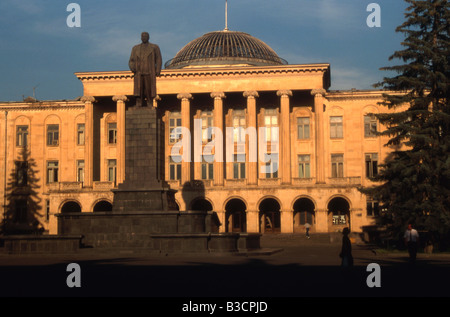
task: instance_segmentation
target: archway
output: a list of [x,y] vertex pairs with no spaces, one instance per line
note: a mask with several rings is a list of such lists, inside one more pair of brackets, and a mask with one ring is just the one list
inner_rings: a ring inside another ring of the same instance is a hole
[[345,199],[341,197],[332,198],[328,204],[328,223],[330,232],[340,231],[346,227],[350,228],[350,207],[349,202]]
[[277,233],[281,232],[281,218],[280,211],[281,207],[277,200],[273,198],[267,198],[263,200],[259,205],[260,233]]
[[213,210],[213,206],[212,205],[209,201],[204,198],[196,198],[191,204],[191,210],[196,211],[211,211]]
[[94,212],[105,212],[112,211],[113,206],[112,205],[110,202],[103,200],[96,203],[93,209]]
[[295,201],[293,206],[294,224],[294,232],[304,232],[306,223],[309,223],[311,226],[310,232],[314,231],[315,223],[315,206],[313,202],[308,198],[300,198]]
[[82,212],[81,211],[81,207],[79,203],[75,201],[68,201],[63,204],[61,208],[61,213]]
[[246,232],[247,228],[246,227],[246,207],[245,202],[238,198],[233,198],[226,203],[225,210],[226,214],[225,215],[225,221],[226,223],[225,228],[226,232]]

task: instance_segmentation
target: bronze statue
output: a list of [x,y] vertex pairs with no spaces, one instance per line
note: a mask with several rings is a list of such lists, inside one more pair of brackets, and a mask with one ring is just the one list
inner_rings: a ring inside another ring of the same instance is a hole
[[157,45],[149,42],[150,34],[144,31],[141,35],[142,43],[133,47],[132,50],[129,62],[129,68],[134,74],[134,96],[136,96],[136,106],[144,105],[145,98],[147,101],[147,105],[152,105],[153,100],[156,96],[156,77],[160,75],[162,65],[162,61],[160,49]]

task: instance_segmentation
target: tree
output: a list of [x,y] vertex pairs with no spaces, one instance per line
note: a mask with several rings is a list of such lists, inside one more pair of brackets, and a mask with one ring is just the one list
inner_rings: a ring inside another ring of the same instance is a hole
[[381,68],[381,70],[392,71],[398,75],[386,78],[375,86],[387,90],[383,95],[385,99],[381,104],[395,111],[375,115],[387,129],[377,134],[390,137],[386,145],[393,149],[392,153],[381,166],[380,174],[374,179],[380,182],[378,186],[361,189],[362,192],[381,202],[383,218],[396,233],[403,231],[407,223],[413,223],[421,229],[442,234],[450,233],[450,62],[450,0],[405,0],[409,5],[405,14],[406,21],[395,30],[404,34],[406,39],[402,42],[403,49],[394,53],[388,60],[400,59],[404,64]]

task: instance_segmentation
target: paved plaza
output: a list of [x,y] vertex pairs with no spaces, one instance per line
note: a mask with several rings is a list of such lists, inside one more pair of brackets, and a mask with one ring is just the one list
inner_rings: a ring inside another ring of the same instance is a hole
[[[254,297],[268,298],[277,297],[414,297],[449,297],[450,273],[450,254],[419,254],[415,265],[408,263],[407,254],[399,252],[378,254],[368,245],[360,244],[353,244],[354,268],[346,270],[340,267],[340,243],[317,239],[313,236],[309,241],[302,235],[289,235],[266,235],[261,238],[261,245],[264,251],[271,252],[242,255],[221,255],[213,254],[195,255],[167,255],[151,256],[140,254],[123,253],[117,254],[100,254],[87,250],[74,255],[0,255],[0,296],[5,297],[70,297],[74,296],[101,297],[219,297],[225,298]],[[66,270],[69,263],[76,263],[80,265],[81,273],[81,288],[69,288],[65,282],[69,274]],[[369,263],[378,263],[381,269],[381,287],[368,288],[366,280],[371,273],[366,271]]]

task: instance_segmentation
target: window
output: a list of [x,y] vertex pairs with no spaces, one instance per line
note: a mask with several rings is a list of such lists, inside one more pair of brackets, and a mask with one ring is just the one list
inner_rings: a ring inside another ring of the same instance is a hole
[[278,114],[276,109],[266,109],[265,111],[264,120],[264,124],[266,128],[266,141],[277,142],[278,140]]
[[240,143],[244,143],[245,141],[245,134],[246,124],[245,111],[243,110],[234,110],[233,113],[233,129],[234,127],[233,134],[234,139],[233,137],[234,142]]
[[201,118],[202,122],[202,142],[205,143],[212,141],[212,138],[211,129],[213,126],[213,116],[211,111],[204,111]]
[[297,118],[297,135],[298,139],[309,139],[310,137],[310,118],[308,117],[301,117]]
[[375,116],[365,115],[364,118],[364,136],[367,137],[375,137],[377,132],[377,120]]
[[113,182],[115,186],[116,184],[116,174],[117,170],[116,163],[116,159],[109,159],[108,162],[108,181]]
[[116,144],[117,142],[117,123],[108,123],[108,144]]
[[214,175],[213,176],[214,168],[213,169],[214,163],[213,165],[214,156],[212,155],[203,155],[202,157],[203,161],[201,166],[202,174],[202,179],[205,180],[209,179],[213,179]]
[[181,113],[177,112],[174,112],[170,114],[169,123],[169,143],[177,143],[181,138],[181,128],[182,126]]
[[332,173],[332,178],[342,178],[344,174],[343,171],[343,154],[333,154],[331,155]]
[[300,211],[299,213],[300,225],[305,225],[306,223],[313,224],[313,213],[309,211]]
[[344,212],[340,211],[333,211],[332,220],[332,224],[335,225],[344,225],[347,223],[346,219],[346,215]]
[[374,153],[370,154],[366,154],[365,156],[366,176],[368,178],[372,178],[377,176],[378,174],[378,154]]
[[48,161],[47,164],[47,183],[51,183],[58,182],[58,178],[59,162],[57,161]]
[[[266,153],[266,161],[268,161],[268,162],[265,163],[265,178],[278,178],[278,154],[273,154],[273,152],[270,156],[272,157],[269,157]],[[269,158],[271,158],[270,162],[269,159]]]
[[77,182],[84,182],[84,172],[85,164],[84,160],[78,160],[77,163]]
[[28,126],[17,126],[16,131],[16,146],[21,147],[26,147],[28,144]]
[[50,217],[50,200],[46,200],[46,215],[45,217],[46,221],[49,221]]
[[84,145],[85,143],[85,124],[77,124],[77,145]]
[[47,125],[47,145],[50,146],[58,146],[59,144],[59,125],[57,124],[49,124],[51,125]]
[[174,157],[170,156],[169,171],[169,179],[172,180],[180,180],[181,178],[181,156],[178,156]]
[[377,201],[375,201],[370,198],[368,198],[366,207],[367,215],[368,216],[372,217],[376,217],[379,216],[379,202]]
[[24,161],[17,161],[15,162],[16,170],[16,186],[20,187],[25,186],[27,186],[28,182],[28,162]]
[[330,117],[330,137],[333,138],[343,138],[343,117],[341,116],[333,116],[335,117]]
[[246,157],[245,154],[236,154],[234,155],[233,172],[233,178],[236,179],[245,179],[246,175],[246,171],[245,166]]
[[298,158],[298,177],[301,178],[309,178],[311,177],[310,168],[310,155],[299,155]]

